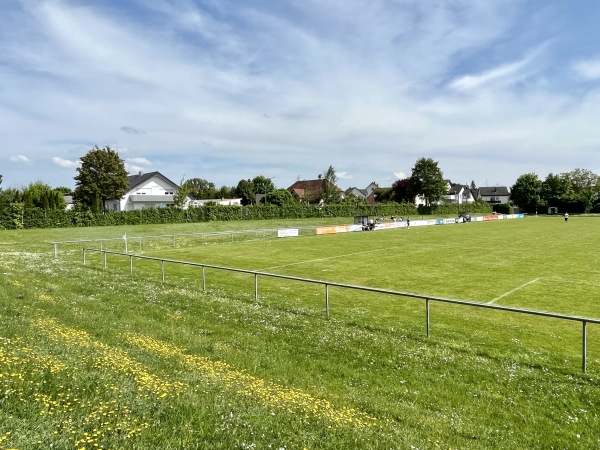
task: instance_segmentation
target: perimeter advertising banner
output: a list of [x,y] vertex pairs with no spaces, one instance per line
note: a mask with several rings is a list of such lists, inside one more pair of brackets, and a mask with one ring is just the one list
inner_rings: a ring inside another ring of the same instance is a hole
[[318,235],[331,234],[348,232],[350,231],[349,226],[345,225],[341,225],[339,226],[330,226],[320,227],[316,228],[316,234]]
[[278,238],[294,237],[298,237],[299,235],[299,230],[297,229],[278,229]]

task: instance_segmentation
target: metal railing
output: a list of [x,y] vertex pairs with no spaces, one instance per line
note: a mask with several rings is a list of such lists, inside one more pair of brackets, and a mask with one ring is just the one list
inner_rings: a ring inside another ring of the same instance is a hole
[[133,273],[133,263],[134,259],[150,260],[160,262],[162,282],[165,283],[165,263],[200,267],[202,271],[202,290],[206,291],[206,268],[233,272],[250,274],[254,276],[254,293],[255,301],[258,302],[259,295],[258,282],[259,276],[290,280],[321,285],[325,287],[325,312],[328,320],[330,316],[329,288],[334,287],[418,299],[425,301],[425,316],[426,336],[430,337],[430,302],[445,303],[522,314],[538,316],[562,320],[578,322],[582,323],[582,344],[581,348],[582,362],[582,370],[585,374],[587,370],[587,324],[593,324],[600,325],[600,319],[591,318],[505,306],[416,294],[386,289],[304,278],[287,275],[278,274],[193,262],[183,261],[104,250],[83,248],[83,264],[86,265],[86,253],[91,252],[101,253],[103,257],[103,266],[107,269],[107,254],[129,257],[130,273]]

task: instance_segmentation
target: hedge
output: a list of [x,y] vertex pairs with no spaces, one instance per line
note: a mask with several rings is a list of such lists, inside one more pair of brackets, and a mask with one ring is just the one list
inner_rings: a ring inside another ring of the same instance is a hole
[[185,210],[177,208],[152,208],[121,212],[107,212],[103,214],[95,214],[87,210],[76,209],[68,211],[60,210],[49,210],[38,208],[24,208],[22,203],[13,203],[5,206],[0,213],[0,229],[15,229],[52,228],[149,224],[224,221],[284,219],[332,217],[351,217],[359,215],[388,216],[408,216],[417,214],[417,208],[412,204],[384,203],[373,206],[361,206],[341,204],[317,206],[296,205],[279,207],[274,205],[236,206],[209,205]]

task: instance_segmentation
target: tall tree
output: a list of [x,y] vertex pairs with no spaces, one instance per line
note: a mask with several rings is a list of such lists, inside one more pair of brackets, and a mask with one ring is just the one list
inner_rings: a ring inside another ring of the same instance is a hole
[[335,169],[330,165],[326,171],[323,176],[323,181],[321,189],[321,198],[326,204],[330,204],[339,203],[341,199],[341,196],[336,184],[338,179]]
[[394,182],[392,186],[392,200],[398,203],[414,203],[415,197],[416,195],[413,188],[410,178],[405,178],[403,179],[399,179]]
[[511,188],[510,199],[516,205],[524,209],[525,212],[532,213],[537,212],[537,207],[541,205],[542,201],[540,196],[541,182],[536,174],[532,173],[520,175],[515,183]]
[[241,179],[238,183],[234,190],[236,196],[242,199],[241,201],[244,206],[251,205],[255,201],[254,188],[250,180]]
[[76,186],[74,194],[74,200],[95,212],[100,212],[106,209],[106,200],[111,199],[120,199],[124,194],[128,186],[127,171],[126,173],[124,162],[119,156],[117,152],[108,146],[101,148],[96,146],[80,159],[81,165],[77,169],[78,174],[74,177]]
[[540,193],[541,201],[548,206],[557,206],[566,202],[572,199],[574,194],[571,181],[569,174],[564,173],[555,175],[555,174],[550,173],[542,183],[541,182]]
[[422,195],[425,200],[426,206],[430,206],[431,204],[440,200],[447,192],[446,184],[443,178],[443,172],[438,168],[438,163],[431,158],[419,158],[416,162],[412,170],[412,174],[410,178],[413,190],[416,195]]
[[589,213],[594,201],[598,197],[600,179],[598,175],[591,171],[586,169],[580,169],[580,168],[572,171],[568,174],[571,180],[573,190],[577,198],[579,198],[585,205],[585,213]]
[[255,199],[258,195],[262,195],[261,201],[265,202],[264,201],[267,194],[275,189],[274,182],[273,184],[272,178],[268,178],[264,176],[260,175],[252,178],[253,193],[254,191]]
[[181,184],[188,189],[188,194],[195,199],[211,199],[216,198],[216,189],[215,184],[205,179],[199,178],[192,178],[185,181],[186,182]]
[[189,192],[189,187],[186,183],[183,177],[182,178],[179,187],[175,193],[174,192],[173,200],[175,207],[180,208],[184,208]]

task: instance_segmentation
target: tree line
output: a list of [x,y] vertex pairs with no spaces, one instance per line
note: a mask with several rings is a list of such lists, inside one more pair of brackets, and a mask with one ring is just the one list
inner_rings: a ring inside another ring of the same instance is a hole
[[578,168],[568,172],[557,174],[550,173],[543,181],[534,172],[520,175],[511,189],[511,201],[525,212],[530,213],[546,213],[548,208],[554,207],[560,212],[581,213],[600,212],[600,177],[590,170]]

